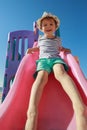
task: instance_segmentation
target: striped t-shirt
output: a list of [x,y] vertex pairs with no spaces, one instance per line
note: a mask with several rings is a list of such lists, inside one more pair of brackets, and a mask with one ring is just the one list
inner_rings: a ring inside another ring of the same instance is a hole
[[38,46],[40,50],[39,54],[39,58],[55,58],[60,57],[59,54],[59,49],[61,46],[61,42],[59,37],[57,37],[50,39],[52,38],[47,38],[44,36],[43,36],[39,38],[38,41]]

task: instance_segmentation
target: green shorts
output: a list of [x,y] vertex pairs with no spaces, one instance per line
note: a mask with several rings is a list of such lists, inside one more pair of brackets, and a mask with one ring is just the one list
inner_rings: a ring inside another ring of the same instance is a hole
[[63,64],[64,67],[66,71],[68,70],[68,66],[64,61],[64,60],[59,57],[60,58],[48,58],[50,59],[44,58],[40,59],[36,61],[36,65],[37,67],[36,72],[41,71],[39,70],[44,70],[48,72],[49,73],[53,71],[53,68],[54,64]]

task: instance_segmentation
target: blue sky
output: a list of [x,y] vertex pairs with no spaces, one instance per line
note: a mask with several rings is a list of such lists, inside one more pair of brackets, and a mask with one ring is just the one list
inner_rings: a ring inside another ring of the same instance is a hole
[[50,0],[52,1],[46,0],[23,0],[0,0],[0,86],[2,86],[3,82],[3,78],[5,65],[6,55],[7,45],[8,33],[13,31],[20,30],[33,30],[33,22],[37,20],[41,16],[44,11],[50,12],[58,16],[61,22],[60,28],[60,32],[63,46],[71,49],[73,55],[78,56],[80,63],[81,68],[86,77],[87,77],[87,63],[86,58],[87,60],[87,53],[86,55],[87,49],[87,45],[86,47],[87,41],[87,0]]

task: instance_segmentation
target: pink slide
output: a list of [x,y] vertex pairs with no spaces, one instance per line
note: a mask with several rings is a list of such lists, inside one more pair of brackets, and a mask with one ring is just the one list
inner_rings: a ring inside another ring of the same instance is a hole
[[[26,55],[21,62],[18,69],[12,86],[7,96],[4,101],[0,106],[0,129],[3,130],[24,130],[24,128],[26,120],[26,114],[28,106],[30,94],[31,87],[34,81],[33,74],[35,70],[35,60],[37,59],[38,55],[35,53],[31,55]],[[76,130],[76,126],[74,113],[73,111],[71,102],[69,98],[63,90],[61,86],[54,78],[53,74],[50,74],[48,83],[47,84],[45,88],[43,93],[42,98],[39,105],[39,111],[38,126],[37,130]],[[84,76],[84,75],[81,70],[79,65],[70,53],[65,55],[62,53],[61,52],[61,57],[65,59],[65,60],[68,64],[70,68],[69,71],[69,75],[72,77],[76,84],[80,92],[85,103],[86,105],[87,103],[87,81]]]

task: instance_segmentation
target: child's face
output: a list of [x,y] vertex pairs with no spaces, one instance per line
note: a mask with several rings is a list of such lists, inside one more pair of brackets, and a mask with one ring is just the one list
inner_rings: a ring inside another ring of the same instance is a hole
[[43,33],[46,35],[50,36],[53,35],[53,34],[56,30],[56,26],[55,21],[51,18],[47,19],[49,18],[46,18],[42,20],[42,22],[41,27],[43,28],[41,28]]

